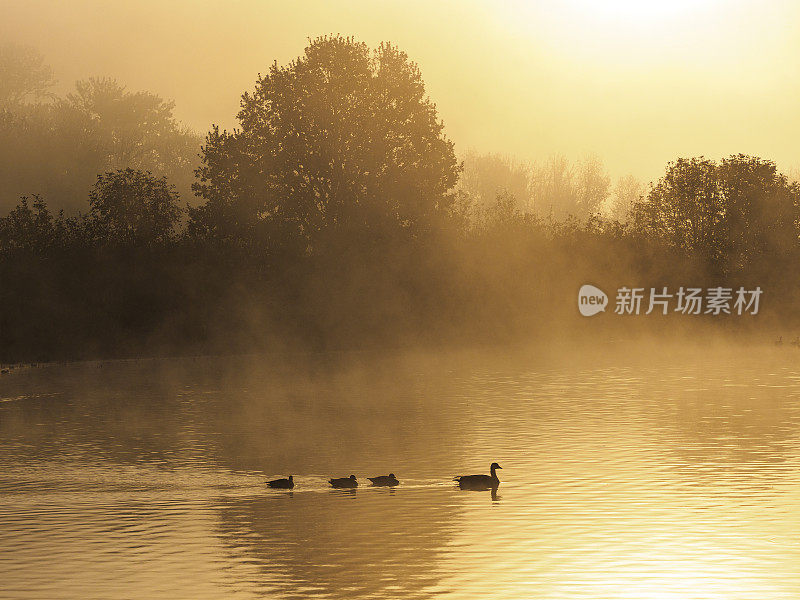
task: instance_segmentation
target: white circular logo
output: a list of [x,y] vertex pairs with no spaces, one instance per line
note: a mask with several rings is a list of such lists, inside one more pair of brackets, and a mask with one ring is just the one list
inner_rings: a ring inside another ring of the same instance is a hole
[[608,302],[608,297],[602,290],[592,285],[586,284],[580,288],[578,296],[578,307],[581,314],[587,317],[592,316],[600,312],[604,312]]

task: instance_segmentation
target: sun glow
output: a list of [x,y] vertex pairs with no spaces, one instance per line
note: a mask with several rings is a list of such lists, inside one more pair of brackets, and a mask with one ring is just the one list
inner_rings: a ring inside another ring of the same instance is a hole
[[700,60],[716,63],[730,52],[731,28],[736,29],[737,9],[743,0],[734,0],[724,3],[720,0],[567,0],[549,4],[519,0],[506,0],[500,4],[506,29],[534,44],[546,44],[552,60],[567,59],[586,65],[600,63],[607,65],[647,65],[651,67],[661,64],[679,65]]
[[717,2],[713,0],[568,0],[564,3],[566,10],[589,19],[633,25],[644,25],[657,21],[663,24],[665,20],[669,21],[698,14]]

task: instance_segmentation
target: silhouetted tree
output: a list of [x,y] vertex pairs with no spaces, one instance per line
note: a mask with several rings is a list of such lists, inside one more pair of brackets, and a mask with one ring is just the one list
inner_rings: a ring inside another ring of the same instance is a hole
[[385,42],[372,52],[365,44],[339,36],[315,38],[302,56],[284,67],[273,64],[267,75],[259,78],[253,93],[244,93],[238,117],[240,128],[228,133],[215,126],[207,137],[195,189],[207,202],[192,212],[192,231],[223,237],[293,245],[300,251],[315,250],[324,238],[358,235],[368,231],[373,239],[402,231],[415,235],[427,229],[452,205],[451,189],[456,184],[459,168],[451,142],[446,138],[434,104],[426,97],[420,71],[404,52]]
[[717,170],[721,194],[725,200],[726,209],[724,222],[726,229],[728,267],[732,270],[743,269],[759,257],[777,258],[784,257],[798,248],[798,224],[800,220],[800,185],[795,182],[790,182],[786,175],[779,173],[774,162],[756,157],[739,154],[722,160]]
[[21,252],[33,255],[44,255],[65,242],[67,226],[63,213],[53,216],[43,199],[37,196],[33,196],[31,205],[26,197],[21,198],[19,204],[4,217],[0,218],[0,250],[5,254],[17,254]]
[[199,152],[199,139],[179,125],[173,115],[174,103],[149,92],[129,92],[113,78],[91,78],[77,83],[75,91],[67,95],[64,104],[66,109],[71,109],[86,117],[92,128],[94,142],[100,146],[104,154],[104,164],[107,169],[134,168],[146,169],[169,176],[170,171],[189,171],[194,167],[193,152]]
[[150,246],[164,245],[172,239],[181,215],[181,210],[178,204],[178,195],[173,186],[169,185],[165,177],[157,178],[150,173],[131,169],[124,169],[98,176],[95,185],[89,194],[90,214],[104,242],[121,245]]
[[64,99],[45,105],[17,105],[0,113],[0,137],[5,141],[0,147],[0,179],[4,184],[0,190],[0,205],[12,206],[22,194],[37,194],[46,197],[58,207],[75,210],[85,202],[86,195],[98,173],[124,168],[147,170],[167,177],[185,197],[190,197],[194,171],[200,146],[200,137],[177,123],[172,114],[173,104],[147,92],[132,93],[112,79],[92,79],[76,83],[76,89]]
[[721,273],[742,268],[758,256],[768,254],[774,259],[797,247],[798,203],[800,199],[800,188],[778,172],[773,161],[737,154],[719,163],[703,158],[681,159],[669,164],[666,173],[650,191],[647,198],[634,204],[634,231],[663,241],[670,246],[701,258],[716,272]]
[[655,239],[661,240],[671,247],[703,257],[708,263],[719,265],[723,258],[723,229],[722,224],[725,212],[724,200],[720,193],[716,172],[717,166],[713,161],[701,158],[680,159],[668,165],[666,173],[650,191],[645,200],[636,204],[634,208],[634,221],[636,230]]

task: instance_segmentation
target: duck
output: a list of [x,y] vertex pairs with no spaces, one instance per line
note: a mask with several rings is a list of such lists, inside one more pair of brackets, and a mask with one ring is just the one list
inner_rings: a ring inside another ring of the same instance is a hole
[[284,478],[272,480],[267,482],[267,484],[270,488],[283,489],[292,489],[294,486],[293,477],[291,474],[288,478]]
[[495,488],[499,486],[500,482],[496,472],[497,469],[503,469],[498,463],[494,462],[490,466],[490,475],[481,474],[477,475],[458,476],[453,479],[458,482],[460,488],[465,489],[482,490]]
[[358,485],[358,483],[355,475],[350,475],[349,477],[333,478],[329,480],[330,485],[335,488],[356,488]]
[[373,486],[395,486],[399,485],[399,482],[393,473],[388,474],[390,475],[384,475],[373,477],[367,477],[372,483]]

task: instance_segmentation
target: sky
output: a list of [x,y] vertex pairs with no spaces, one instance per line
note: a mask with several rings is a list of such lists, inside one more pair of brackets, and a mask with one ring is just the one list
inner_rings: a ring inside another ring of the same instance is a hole
[[37,46],[54,70],[61,93],[69,90],[76,80],[94,76],[112,76],[133,91],[146,90],[176,101],[175,116],[202,133],[213,123],[232,128],[242,92],[253,89],[258,72],[265,72],[273,60],[283,65],[302,53],[309,37],[333,33],[350,35],[373,46],[385,40],[397,44],[419,65],[431,97],[458,152],[498,152],[524,160],[542,160],[555,153],[574,160],[592,154],[599,157],[613,176],[632,174],[646,182],[657,178],[671,159],[699,155],[716,158],[740,152],[775,160],[784,171],[800,165],[800,109],[800,3],[787,0],[606,0],[316,1],[278,2],[258,0],[192,1],[0,0],[0,40]]

